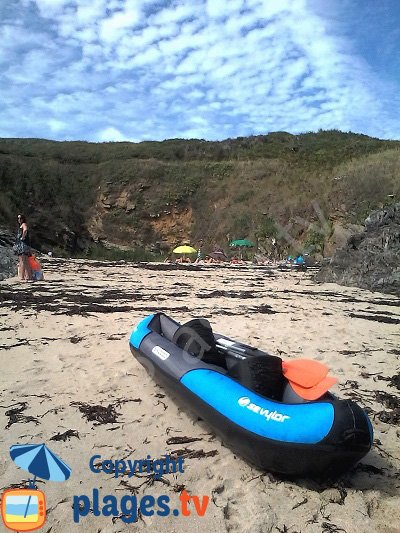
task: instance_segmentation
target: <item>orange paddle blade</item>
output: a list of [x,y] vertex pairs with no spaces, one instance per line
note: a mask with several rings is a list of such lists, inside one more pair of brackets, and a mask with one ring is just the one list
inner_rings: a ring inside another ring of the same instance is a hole
[[301,359],[290,361],[283,361],[282,366],[284,375],[291,383],[295,383],[302,387],[309,388],[314,386],[321,382],[327,376],[329,369],[323,364],[315,360]]
[[306,388],[299,385],[291,381],[290,384],[294,391],[303,399],[312,401],[317,399],[323,396],[337,381],[338,379],[328,376],[321,381],[315,385],[311,387]]

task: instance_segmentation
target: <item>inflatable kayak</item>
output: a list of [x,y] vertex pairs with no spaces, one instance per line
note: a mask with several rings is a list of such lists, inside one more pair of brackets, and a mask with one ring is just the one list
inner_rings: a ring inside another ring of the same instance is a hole
[[340,400],[327,390],[335,380],[323,373],[322,377],[313,375],[313,364],[309,373],[297,378],[296,360],[283,362],[280,358],[212,332],[209,322],[204,319],[195,319],[182,325],[160,312],[142,319],[130,336],[130,348],[133,354],[154,378],[206,422],[228,447],[259,468],[291,476],[303,476],[336,475],[348,469],[363,457],[371,448],[373,436],[371,423],[363,409],[350,400]]

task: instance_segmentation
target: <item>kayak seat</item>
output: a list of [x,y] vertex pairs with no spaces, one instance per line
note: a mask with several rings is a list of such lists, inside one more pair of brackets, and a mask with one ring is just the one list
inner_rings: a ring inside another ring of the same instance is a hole
[[196,318],[180,326],[173,335],[172,342],[185,351],[196,357],[200,358],[205,363],[219,366],[226,369],[226,364],[225,355],[221,353],[217,350],[215,339],[209,321],[203,318]]
[[259,355],[255,356],[251,356],[239,361],[228,370],[228,375],[250,390],[264,397],[278,401],[282,400],[284,389],[287,382],[283,375],[282,366],[282,361],[279,357],[268,355]]

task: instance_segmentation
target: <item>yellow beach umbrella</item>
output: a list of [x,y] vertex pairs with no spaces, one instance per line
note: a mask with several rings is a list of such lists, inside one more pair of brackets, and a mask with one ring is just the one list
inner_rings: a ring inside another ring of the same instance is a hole
[[192,254],[197,253],[197,250],[190,246],[186,245],[181,245],[183,246],[179,246],[173,250],[173,253],[180,254]]

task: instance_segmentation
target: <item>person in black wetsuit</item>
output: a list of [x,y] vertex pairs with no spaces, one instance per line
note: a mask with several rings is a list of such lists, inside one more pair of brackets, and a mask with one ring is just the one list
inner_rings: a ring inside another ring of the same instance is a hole
[[29,263],[29,257],[31,254],[30,242],[29,237],[29,231],[25,216],[19,213],[18,218],[18,223],[19,227],[18,232],[16,243],[16,252],[19,258],[19,276],[22,281],[26,282],[32,280],[32,270]]

